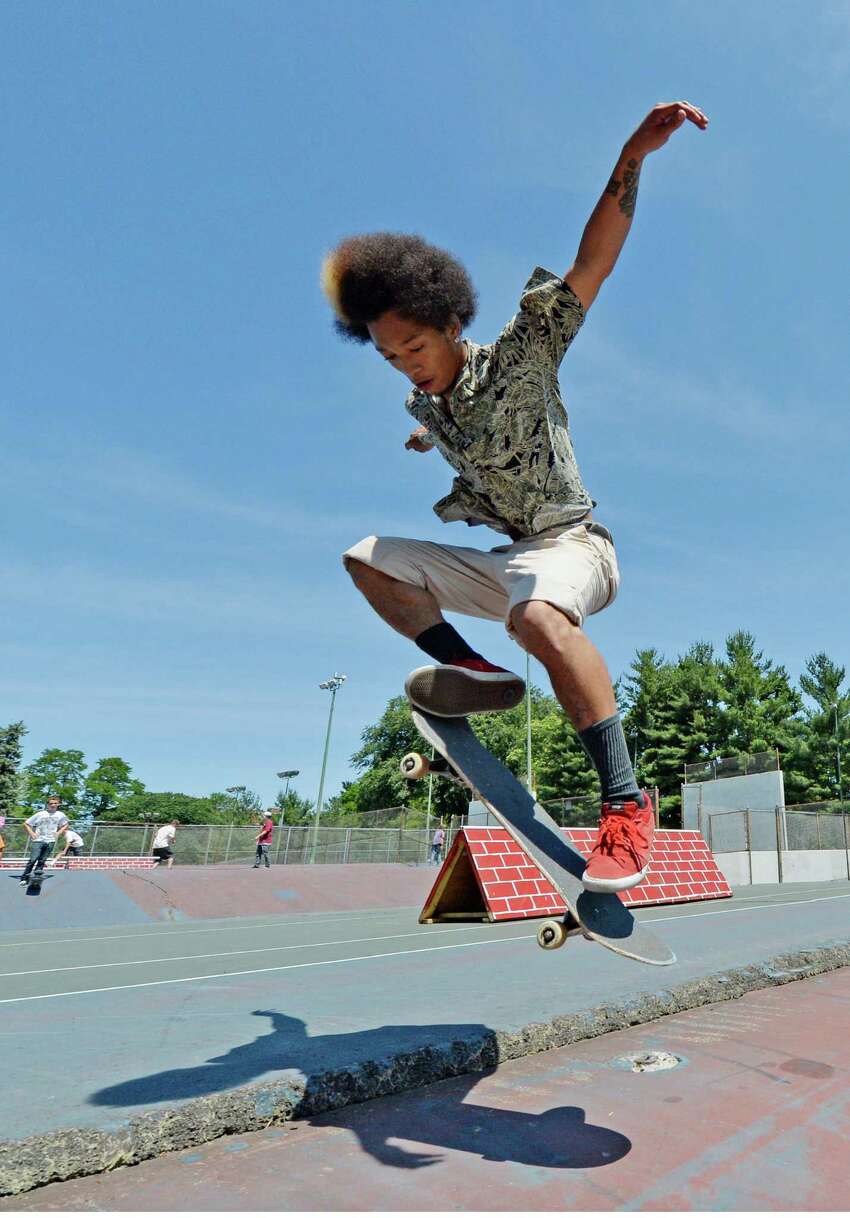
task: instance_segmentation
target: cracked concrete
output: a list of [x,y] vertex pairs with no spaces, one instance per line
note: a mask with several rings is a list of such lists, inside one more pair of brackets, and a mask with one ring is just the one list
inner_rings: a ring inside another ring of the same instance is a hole
[[15,1195],[45,1184],[129,1166],[167,1152],[193,1148],[228,1134],[249,1132],[418,1087],[457,1075],[488,1071],[501,1062],[557,1048],[709,1004],[731,1000],[754,990],[780,985],[850,965],[850,941],[833,941],[637,996],[627,1001],[607,1003],[510,1032],[493,1031],[466,1041],[459,1040],[353,1064],[350,1068],[305,1076],[297,1071],[284,1072],[275,1082],[250,1085],[135,1117],[114,1133],[86,1128],[59,1130],[18,1141],[0,1142],[0,1195]]

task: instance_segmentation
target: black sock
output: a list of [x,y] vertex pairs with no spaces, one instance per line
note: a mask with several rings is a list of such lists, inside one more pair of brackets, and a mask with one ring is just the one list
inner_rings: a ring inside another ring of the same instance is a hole
[[468,659],[481,658],[448,622],[441,622],[419,634],[414,640],[417,646],[439,663],[446,664]]
[[598,772],[602,789],[602,801],[620,801],[638,799],[640,792],[629,755],[625,737],[619,715],[615,714],[579,732],[579,736]]

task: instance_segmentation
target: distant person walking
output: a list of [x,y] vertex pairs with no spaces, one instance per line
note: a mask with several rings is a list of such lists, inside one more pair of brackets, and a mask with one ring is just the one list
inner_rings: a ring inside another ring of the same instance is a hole
[[173,846],[179,821],[173,820],[160,827],[154,839],[151,853],[158,859],[156,866],[160,866],[165,861],[169,870],[172,866],[174,854]]
[[274,824],[272,817],[266,813],[260,832],[256,838],[256,858],[253,866],[256,870],[263,862],[265,867],[269,869],[270,865],[268,854],[269,850],[272,843]]
[[34,814],[23,823],[31,842],[29,859],[20,880],[20,884],[27,884],[34,869],[40,874],[43,872],[46,860],[52,852],[58,833],[63,832],[68,823],[67,817],[60,810],[61,800],[54,796],[48,799],[46,808]]
[[436,829],[432,839],[430,851],[430,864],[439,864],[441,860],[443,846],[445,839],[445,832],[441,823]]
[[57,863],[69,854],[76,856],[80,856],[83,851],[83,839],[80,834],[73,830],[69,823],[64,830],[65,844],[63,848],[56,856]]

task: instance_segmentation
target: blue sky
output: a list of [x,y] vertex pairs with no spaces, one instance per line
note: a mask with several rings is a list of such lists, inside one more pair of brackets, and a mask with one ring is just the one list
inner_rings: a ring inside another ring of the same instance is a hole
[[[0,7],[2,150],[0,348],[1,722],[26,721],[26,761],[51,746],[124,757],[149,789],[204,793],[242,782],[272,801],[278,769],[299,769],[298,790],[315,799],[330,696],[317,686],[337,669],[350,678],[337,697],[327,794],[352,775],[348,758],[421,654],[381,624],[346,580],[339,552],[375,531],[492,547],[498,535],[439,522],[430,509],[452,479],[438,455],[406,453],[405,383],[372,352],[338,342],[317,283],[321,256],[344,234],[381,228],[417,232],[463,258],[481,294],[470,337],[488,342],[507,319],[534,264],[565,272],[622,144],[655,101],[688,98],[711,117],[707,134],[688,126],[645,164],[632,236],[560,371],[581,470],[617,545],[623,580],[618,602],[588,625],[616,677],[644,645],[669,655],[744,627],[795,678],[814,651],[847,664],[848,264],[850,11],[846,3],[652,3],[342,0],[301,5],[240,0],[55,3],[8,0]],[[525,663],[499,625],[458,619],[462,631],[497,663]]]

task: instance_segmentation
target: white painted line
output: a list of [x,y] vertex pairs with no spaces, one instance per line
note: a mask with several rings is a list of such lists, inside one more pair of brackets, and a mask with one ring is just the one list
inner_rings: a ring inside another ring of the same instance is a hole
[[353,944],[402,939],[452,933],[461,930],[469,931],[468,927],[461,924],[434,930],[402,933],[357,939],[294,944],[271,947],[265,946],[250,949],[137,960],[121,960],[113,962],[85,964],[9,972],[0,972],[0,978],[15,977],[29,975],[43,975],[67,971],[84,971],[88,969],[107,968],[134,967],[140,965],[159,964],[209,958],[218,959],[247,954],[267,953],[278,951],[301,951],[328,946],[348,946]]
[[158,929],[145,932],[97,936],[77,936],[67,939],[31,939],[20,942],[5,943],[0,940],[0,948],[25,948],[43,945],[112,941],[122,941],[128,939],[161,937],[165,935],[224,933],[253,929],[284,929],[295,926],[320,926],[328,922],[351,921],[360,917],[365,918],[379,915],[402,914],[409,910],[418,914],[419,906],[388,908],[384,910],[356,911],[338,911],[325,915],[316,915],[302,921],[288,921],[292,914],[267,915],[271,920],[255,923],[243,922],[237,918],[220,920],[214,927],[198,927],[167,922],[160,924]]
[[803,904],[817,903],[850,898],[850,892],[826,897],[809,898],[762,905],[754,905],[737,908],[724,908],[708,910],[698,913],[683,914],[649,918],[645,920],[654,923],[675,920],[682,920],[750,912],[768,909],[774,911],[781,906],[792,906]]
[[[216,979],[326,966],[431,952],[486,946],[512,941],[501,937],[467,943],[406,950],[355,957],[346,957],[334,960],[275,966],[265,968],[195,976],[73,991],[0,999],[2,1005],[55,998],[185,983]],[[527,934],[512,937],[517,940],[530,938]]]
[[[45,945],[116,941],[121,942],[126,940],[218,933],[237,933],[244,930],[285,930],[291,927],[320,926],[326,923],[378,917],[418,910],[418,906],[366,911],[339,911],[316,915],[297,921],[286,920],[293,915],[269,915],[270,921],[251,923],[236,919],[222,920],[212,927],[201,927],[164,923],[155,930],[114,935],[78,936],[67,939],[30,939],[26,941],[5,943],[0,940],[0,948],[29,948]],[[803,903],[803,897],[791,892],[787,894],[776,893],[774,897],[732,896],[731,901],[773,901],[773,905],[779,905]],[[669,906],[638,907],[635,911],[649,913]],[[730,913],[733,908],[713,908],[710,913]],[[802,892],[818,892],[819,888],[807,888]],[[698,915],[679,915],[684,916],[707,916],[705,912]],[[838,897],[849,895],[842,893]]]

